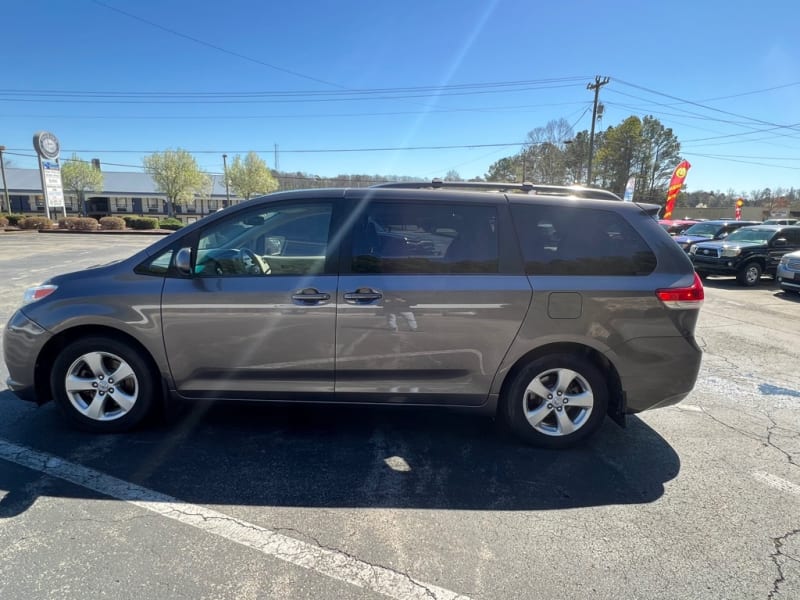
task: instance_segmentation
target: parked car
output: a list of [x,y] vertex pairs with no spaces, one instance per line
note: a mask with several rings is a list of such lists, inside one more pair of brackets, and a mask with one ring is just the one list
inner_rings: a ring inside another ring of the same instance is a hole
[[690,256],[696,271],[702,279],[710,274],[723,275],[735,275],[740,285],[751,286],[756,285],[763,274],[775,275],[779,262],[785,254],[800,249],[800,226],[759,225],[741,228],[727,236],[726,240],[719,240],[697,243],[691,248]]
[[786,253],[780,260],[776,272],[776,278],[781,288],[785,291],[789,292],[800,293],[800,251]]
[[627,414],[677,403],[693,389],[702,356],[693,334],[705,292],[689,260],[652,218],[658,207],[571,195],[502,184],[494,194],[483,183],[430,186],[401,184],[362,189],[308,190],[273,194],[212,214],[120,262],[55,277],[25,293],[25,304],[11,317],[3,336],[9,388],[22,398],[42,402],[53,399],[71,424],[94,432],[116,432],[134,428],[156,405],[176,399],[358,403],[453,407],[503,417],[522,440],[548,447],[566,447],[594,433],[607,414],[621,424]]
[[799,224],[800,220],[793,218],[777,218],[773,219],[770,219],[763,221],[762,225],[794,225]]
[[684,233],[686,229],[698,222],[697,220],[689,219],[661,219],[657,222],[671,235],[680,235]]
[[732,232],[742,227],[761,224],[760,222],[754,221],[738,221],[734,219],[721,219],[719,220],[711,220],[699,222],[686,229],[683,234],[674,237],[675,242],[686,252],[688,253],[694,244],[702,241],[724,239]]

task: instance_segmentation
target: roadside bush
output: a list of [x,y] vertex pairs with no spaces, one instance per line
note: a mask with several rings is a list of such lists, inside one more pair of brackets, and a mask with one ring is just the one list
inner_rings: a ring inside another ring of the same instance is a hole
[[176,231],[185,226],[180,220],[173,218],[167,218],[159,222],[159,228],[169,230]]
[[131,215],[124,215],[121,217],[124,221],[127,228],[132,228],[130,221],[133,220],[140,218],[140,217],[135,216]]
[[89,217],[67,217],[63,218],[59,218],[58,225],[59,229],[64,229],[72,231],[93,231],[99,229],[99,224],[96,219]]
[[102,217],[99,222],[100,228],[103,230],[122,230],[126,228],[126,223],[124,219],[120,217],[114,216],[108,216],[106,217]]
[[0,216],[0,227],[5,227],[9,225],[9,223],[8,219],[4,216]]
[[49,229],[53,227],[53,222],[49,219],[43,216],[32,216],[28,217],[25,217],[18,221],[18,226],[22,229],[30,230],[35,229],[39,230],[44,229]]
[[93,218],[89,217],[81,217],[77,219],[75,225],[75,230],[82,231],[93,231],[98,230],[100,226],[97,220]]
[[58,228],[66,230],[72,230],[76,229],[77,221],[80,219],[77,217],[63,217],[58,220]]
[[129,217],[127,221],[128,226],[132,229],[139,230],[147,230],[156,229],[158,226],[158,221],[156,218],[146,217]]
[[20,220],[26,217],[20,214],[15,214],[11,213],[11,214],[4,215],[7,219],[9,225],[14,227],[18,226]]

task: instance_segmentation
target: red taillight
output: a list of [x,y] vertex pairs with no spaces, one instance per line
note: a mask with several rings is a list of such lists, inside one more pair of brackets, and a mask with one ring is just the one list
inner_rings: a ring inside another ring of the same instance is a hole
[[656,290],[656,295],[668,308],[679,309],[697,309],[702,305],[704,298],[704,291],[702,283],[697,273],[694,273],[694,283],[690,287],[667,288]]

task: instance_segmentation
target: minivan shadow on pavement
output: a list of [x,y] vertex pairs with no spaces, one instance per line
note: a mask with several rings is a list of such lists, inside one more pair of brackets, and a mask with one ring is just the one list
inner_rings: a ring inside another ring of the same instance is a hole
[[[45,452],[190,503],[276,507],[361,507],[492,510],[542,510],[652,502],[663,496],[665,483],[678,475],[681,460],[661,436],[637,417],[630,417],[625,431],[608,421],[590,441],[572,450],[550,451],[522,446],[501,426],[486,418],[436,410],[322,406],[288,407],[219,403],[189,407],[169,424],[157,424],[130,434],[109,436],[87,435],[67,428],[52,403],[29,411],[12,426],[0,426],[0,439]],[[32,504],[38,494],[96,499],[97,493],[57,480],[40,481],[44,476],[0,460],[0,490],[10,491],[0,502],[0,518],[15,516]],[[15,399],[5,392],[0,393],[0,423],[5,407]]]

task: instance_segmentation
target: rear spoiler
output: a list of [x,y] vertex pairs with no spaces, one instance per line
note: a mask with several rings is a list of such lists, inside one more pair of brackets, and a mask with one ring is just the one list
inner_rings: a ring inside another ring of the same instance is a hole
[[644,203],[637,203],[638,206],[646,213],[654,218],[658,219],[658,214],[662,207],[659,205]]

